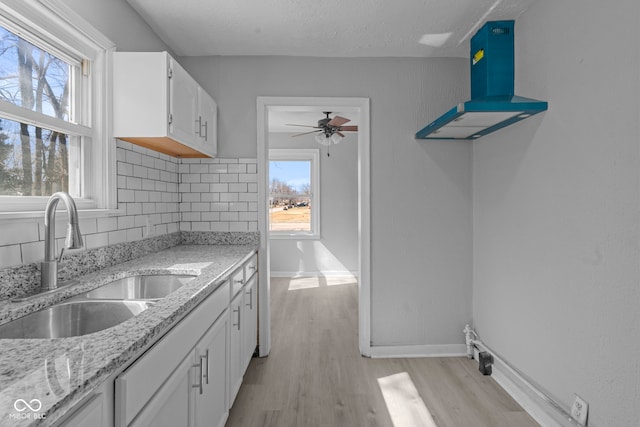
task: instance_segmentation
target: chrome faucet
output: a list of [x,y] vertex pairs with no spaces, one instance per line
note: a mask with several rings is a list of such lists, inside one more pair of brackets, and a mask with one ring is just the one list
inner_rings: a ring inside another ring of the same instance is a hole
[[55,231],[55,214],[58,201],[62,200],[66,206],[68,217],[68,229],[65,243],[65,247],[69,249],[77,249],[83,247],[83,240],[79,229],[77,208],[74,201],[68,193],[62,192],[55,192],[49,199],[46,206],[44,223],[45,229],[45,239],[44,260],[41,264],[41,291],[49,291],[57,288],[57,270],[58,264],[62,259],[64,248],[61,251],[59,257],[56,258]]

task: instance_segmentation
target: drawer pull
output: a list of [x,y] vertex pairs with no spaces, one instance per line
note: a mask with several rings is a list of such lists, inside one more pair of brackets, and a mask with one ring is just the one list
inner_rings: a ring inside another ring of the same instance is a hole
[[253,288],[250,289],[250,290],[245,293],[249,295],[249,303],[245,305],[248,306],[252,311],[253,309]]
[[238,315],[237,318],[237,325],[235,322],[233,325],[235,328],[236,326],[239,331],[240,329],[240,316],[241,318],[240,311],[240,307],[233,309],[234,314],[236,311]]

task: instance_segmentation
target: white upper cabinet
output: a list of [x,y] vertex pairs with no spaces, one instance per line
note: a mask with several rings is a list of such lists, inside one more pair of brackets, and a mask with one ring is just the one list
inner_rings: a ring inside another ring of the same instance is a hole
[[114,56],[114,137],[177,157],[214,157],[217,152],[217,107],[215,102],[180,65],[166,52],[116,52]]
[[199,134],[203,145],[202,150],[212,156],[217,156],[217,105],[214,99],[200,87],[198,89],[198,126],[200,127]]

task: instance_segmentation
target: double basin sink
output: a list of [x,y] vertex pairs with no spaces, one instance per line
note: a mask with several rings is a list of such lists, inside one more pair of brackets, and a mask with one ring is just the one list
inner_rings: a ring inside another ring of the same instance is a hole
[[118,279],[54,305],[0,325],[0,339],[5,338],[61,338],[85,335],[113,327],[139,314],[161,299],[180,288],[197,276],[162,274],[160,275],[140,275]]

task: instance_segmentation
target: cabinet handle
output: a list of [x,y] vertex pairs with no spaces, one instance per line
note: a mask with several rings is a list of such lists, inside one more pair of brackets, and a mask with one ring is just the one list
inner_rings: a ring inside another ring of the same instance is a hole
[[200,115],[197,120],[195,120],[197,127],[195,133],[196,135],[201,137],[202,118]]
[[200,369],[199,379],[199,383],[197,384],[192,385],[192,388],[199,388],[199,394],[203,395],[203,380],[202,382],[203,376],[203,366],[202,361],[205,356],[200,356],[200,363],[192,365],[192,366]]
[[203,358],[206,358],[206,363],[205,365],[206,369],[204,374],[203,372],[203,378],[205,379],[207,386],[209,383],[209,348],[208,350],[207,348],[206,353],[203,357],[203,355],[200,356],[201,360],[201,364]]
[[245,304],[252,310],[253,310],[253,288],[252,288],[247,292],[245,293],[249,295],[249,304]]
[[[209,122],[205,121],[204,126],[204,134],[203,139],[204,137],[205,141],[208,141],[208,123]],[[202,136],[201,134],[200,136]]]
[[240,307],[233,309],[234,314],[236,311],[238,315],[237,318],[238,319],[237,324],[235,322],[233,325],[235,328],[236,326],[239,331],[240,329]]
[[236,279],[234,282],[236,283],[243,284],[244,284],[244,279]]
[[249,264],[248,269],[255,271],[256,271],[256,266],[254,265],[250,265]]

